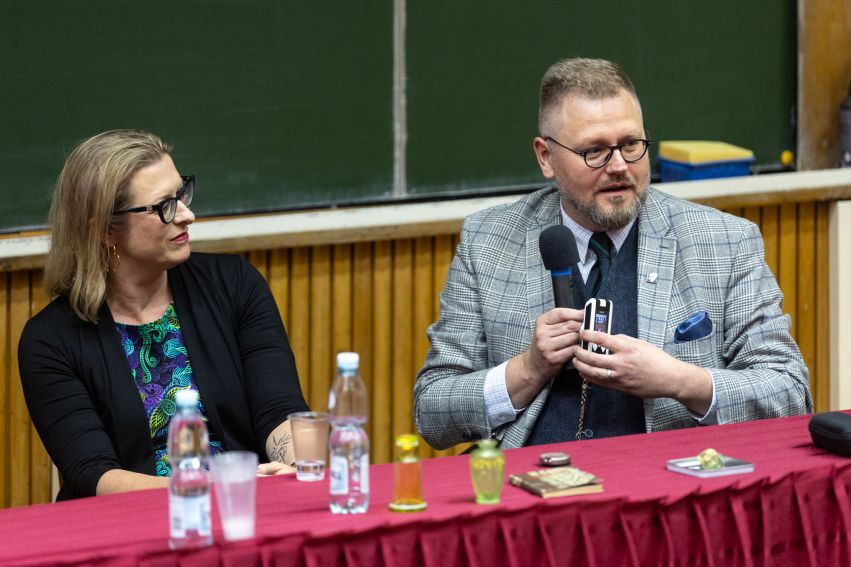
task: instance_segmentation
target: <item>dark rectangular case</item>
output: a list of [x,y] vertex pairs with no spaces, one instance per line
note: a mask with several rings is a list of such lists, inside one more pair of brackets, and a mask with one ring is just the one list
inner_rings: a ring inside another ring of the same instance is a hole
[[851,415],[841,412],[825,412],[813,416],[809,423],[809,428],[814,444],[831,452],[847,457],[851,457]]

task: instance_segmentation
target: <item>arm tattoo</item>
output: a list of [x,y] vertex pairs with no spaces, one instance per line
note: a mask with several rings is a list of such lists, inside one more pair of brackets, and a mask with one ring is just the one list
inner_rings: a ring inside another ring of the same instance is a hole
[[280,437],[272,436],[272,449],[270,455],[269,454],[270,459],[286,464],[289,464],[286,459],[290,446],[291,436],[290,434],[286,434]]

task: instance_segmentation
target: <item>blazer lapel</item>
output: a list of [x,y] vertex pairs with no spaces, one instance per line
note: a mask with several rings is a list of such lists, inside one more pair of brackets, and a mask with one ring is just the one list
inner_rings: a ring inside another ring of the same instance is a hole
[[[674,270],[677,252],[677,241],[670,233],[670,220],[665,209],[659,201],[658,193],[652,188],[648,188],[648,196],[639,218],[638,273],[637,307],[638,319],[638,338],[660,348],[664,347],[669,310],[672,297]],[[652,431],[652,420],[655,398],[644,399],[645,419],[647,431]]]
[[[525,246],[526,260],[526,294],[528,299],[529,321],[530,329],[534,330],[535,321],[538,316],[554,307],[551,278],[549,273],[544,267],[539,248],[539,237],[542,231],[559,223],[560,203],[558,191],[553,191],[544,195],[539,206],[535,208],[535,214],[527,229]],[[507,427],[502,442],[503,447],[519,447],[524,444],[542,410],[550,390],[551,381],[536,397],[523,413]]]
[[541,256],[539,246],[539,238],[542,231],[551,226],[559,224],[559,193],[555,191],[546,195],[537,209],[534,219],[527,227],[525,250],[526,254],[526,286],[528,301],[530,328],[534,328],[535,321],[538,316],[554,307],[554,303],[550,273],[545,268]]

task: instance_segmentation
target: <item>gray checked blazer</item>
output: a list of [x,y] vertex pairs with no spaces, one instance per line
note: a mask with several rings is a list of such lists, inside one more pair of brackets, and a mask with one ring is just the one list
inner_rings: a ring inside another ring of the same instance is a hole
[[[790,332],[790,318],[781,312],[782,293],[764,259],[763,241],[757,227],[749,221],[667,195],[651,187],[639,216],[638,247],[638,337],[663,349],[674,357],[708,369],[713,375],[717,424],[812,412],[808,370]],[[554,307],[550,274],[543,266],[537,241],[543,229],[559,222],[559,193],[554,187],[530,193],[517,202],[480,211],[465,219],[460,242],[442,293],[440,319],[427,330],[431,346],[414,388],[414,417],[419,432],[435,449],[494,436],[507,448],[523,446],[544,405],[551,386],[545,387],[517,419],[491,432],[482,395],[487,371],[525,350],[531,341],[537,316]],[[647,432],[698,425],[697,421],[681,403],[667,397],[643,400]],[[701,311],[708,312],[713,327],[708,336],[685,342],[674,342],[674,331],[681,322]]]

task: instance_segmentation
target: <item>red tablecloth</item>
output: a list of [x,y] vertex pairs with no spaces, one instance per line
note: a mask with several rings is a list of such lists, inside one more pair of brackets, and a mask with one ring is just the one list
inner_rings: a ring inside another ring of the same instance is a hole
[[[604,493],[543,500],[514,487],[505,486],[499,506],[475,505],[469,478],[469,456],[450,457],[423,461],[424,491],[429,507],[424,513],[394,514],[386,509],[392,495],[392,464],[371,467],[372,498],[368,515],[335,517],[328,510],[327,483],[300,483],[290,476],[258,479],[257,539],[236,544],[226,544],[214,509],[214,546],[202,550],[176,553],[168,551],[167,491],[154,490],[0,511],[0,565],[67,564],[132,565],[317,566],[377,564],[443,566],[455,565],[718,565],[851,565],[851,462],[812,446],[807,428],[808,416],[795,417],[505,451],[507,474],[533,470],[541,450],[562,450],[571,454],[574,465],[604,478]],[[665,471],[666,460],[695,455],[707,447],[756,463],[754,473],[705,480]]]

